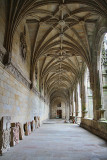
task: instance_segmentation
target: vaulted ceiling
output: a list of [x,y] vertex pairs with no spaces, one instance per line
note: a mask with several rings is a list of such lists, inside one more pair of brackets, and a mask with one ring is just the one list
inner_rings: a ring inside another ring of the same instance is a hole
[[80,75],[82,70],[85,62],[89,66],[91,62],[91,50],[92,40],[95,29],[97,23],[101,17],[106,15],[107,11],[105,7],[106,1],[102,0],[72,0],[25,0],[22,2],[19,0],[19,4],[17,4],[17,8],[21,6],[20,14],[23,13],[22,16],[23,18],[25,16],[28,27],[30,39],[31,46],[32,66],[35,66],[35,69],[39,68],[39,76],[40,84],[44,83],[45,88],[52,99],[60,97],[65,98],[68,91],[78,78]]

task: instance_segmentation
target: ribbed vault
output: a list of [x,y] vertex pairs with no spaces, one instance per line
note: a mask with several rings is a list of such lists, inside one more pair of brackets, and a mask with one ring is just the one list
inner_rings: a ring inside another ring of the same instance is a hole
[[[47,92],[52,101],[57,97],[61,97],[63,98],[67,96],[70,90],[81,74],[85,62],[89,68],[90,67],[92,58],[91,52],[91,48],[93,36],[95,29],[97,23],[101,17],[107,15],[106,1],[94,0],[89,1],[83,0],[25,0],[21,1],[21,0],[14,1],[10,0],[11,7],[8,5],[10,8],[11,22],[13,22],[7,26],[10,31],[8,35],[7,30],[7,40],[4,44],[9,52],[11,48],[12,37],[18,25],[24,17],[26,21],[28,27],[31,45],[31,81],[33,81],[34,74],[36,69],[39,76],[39,87],[44,86],[45,93]],[[14,11],[15,9],[14,17],[12,14],[12,9],[15,5]],[[9,34],[11,34],[10,39],[8,40]],[[7,45],[7,42],[11,41]],[[18,8],[18,13],[16,12]]]

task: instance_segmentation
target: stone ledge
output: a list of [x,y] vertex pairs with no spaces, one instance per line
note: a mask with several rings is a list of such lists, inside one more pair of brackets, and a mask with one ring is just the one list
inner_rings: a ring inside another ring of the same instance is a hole
[[[16,65],[12,60],[8,66],[7,64],[7,66],[2,63],[2,61],[0,61],[0,66],[7,72],[12,76],[20,83],[21,83],[26,87],[27,87],[28,90],[31,90],[31,86],[30,88],[31,84],[31,81],[24,75],[23,74],[23,73],[17,65]],[[40,99],[45,102],[45,98],[41,95],[40,96],[40,92],[35,88],[37,87],[33,87],[32,89],[32,92],[36,94],[38,96],[39,96]]]
[[81,127],[87,130],[100,137],[107,141],[107,123],[103,121],[103,122],[91,120],[89,119],[82,119],[81,122],[80,127]]
[[26,77],[23,75],[22,71],[19,71],[21,70],[17,67],[16,63],[15,65],[13,61],[11,61],[10,64],[5,66],[5,69],[11,74],[20,82],[21,82],[28,88],[30,88],[31,81]]

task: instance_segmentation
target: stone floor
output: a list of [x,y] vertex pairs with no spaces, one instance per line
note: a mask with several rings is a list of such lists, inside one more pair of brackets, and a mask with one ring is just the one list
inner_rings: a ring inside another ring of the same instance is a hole
[[67,124],[63,123],[63,120],[51,120],[47,122],[46,122],[38,129],[29,136],[26,136],[23,141],[20,141],[20,142],[17,146],[13,147],[6,153],[4,155],[0,157],[0,160],[107,160],[107,143],[103,140],[94,135],[87,131],[79,127],[78,125],[74,124]]

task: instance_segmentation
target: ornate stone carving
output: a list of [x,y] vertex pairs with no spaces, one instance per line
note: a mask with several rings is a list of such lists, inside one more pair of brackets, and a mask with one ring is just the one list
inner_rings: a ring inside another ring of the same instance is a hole
[[21,55],[23,60],[26,60],[27,50],[26,37],[26,29],[24,25],[24,32],[21,32],[20,35],[20,41]]
[[30,122],[26,122],[25,127],[25,135],[27,135],[27,136],[31,134],[31,126]]
[[19,124],[17,123],[12,123],[11,126],[11,140],[10,145],[13,146],[14,146],[19,143]]
[[1,155],[7,151],[10,147],[10,125],[11,117],[9,116],[6,116],[2,117],[0,124],[0,153]]
[[40,117],[38,115],[38,124],[39,128],[41,125],[40,121]]
[[19,123],[19,139],[22,140],[23,140],[24,134],[24,132],[23,127],[21,123]]
[[0,153],[1,155],[6,152],[10,149],[10,129],[6,130],[4,130],[0,131],[0,138],[1,136],[0,141]]
[[13,74],[13,77],[14,75],[16,79],[24,84],[26,85],[24,86],[28,86],[26,87],[30,89],[30,85],[31,83],[29,79],[23,75],[23,73],[16,64],[15,65],[13,61],[11,61],[10,65],[6,66],[6,68],[9,72]]
[[31,131],[34,131],[35,129],[35,121],[34,119],[31,123]]
[[39,128],[39,123],[38,125],[39,121],[38,123],[38,117],[36,116],[34,117],[35,123],[35,128]]

